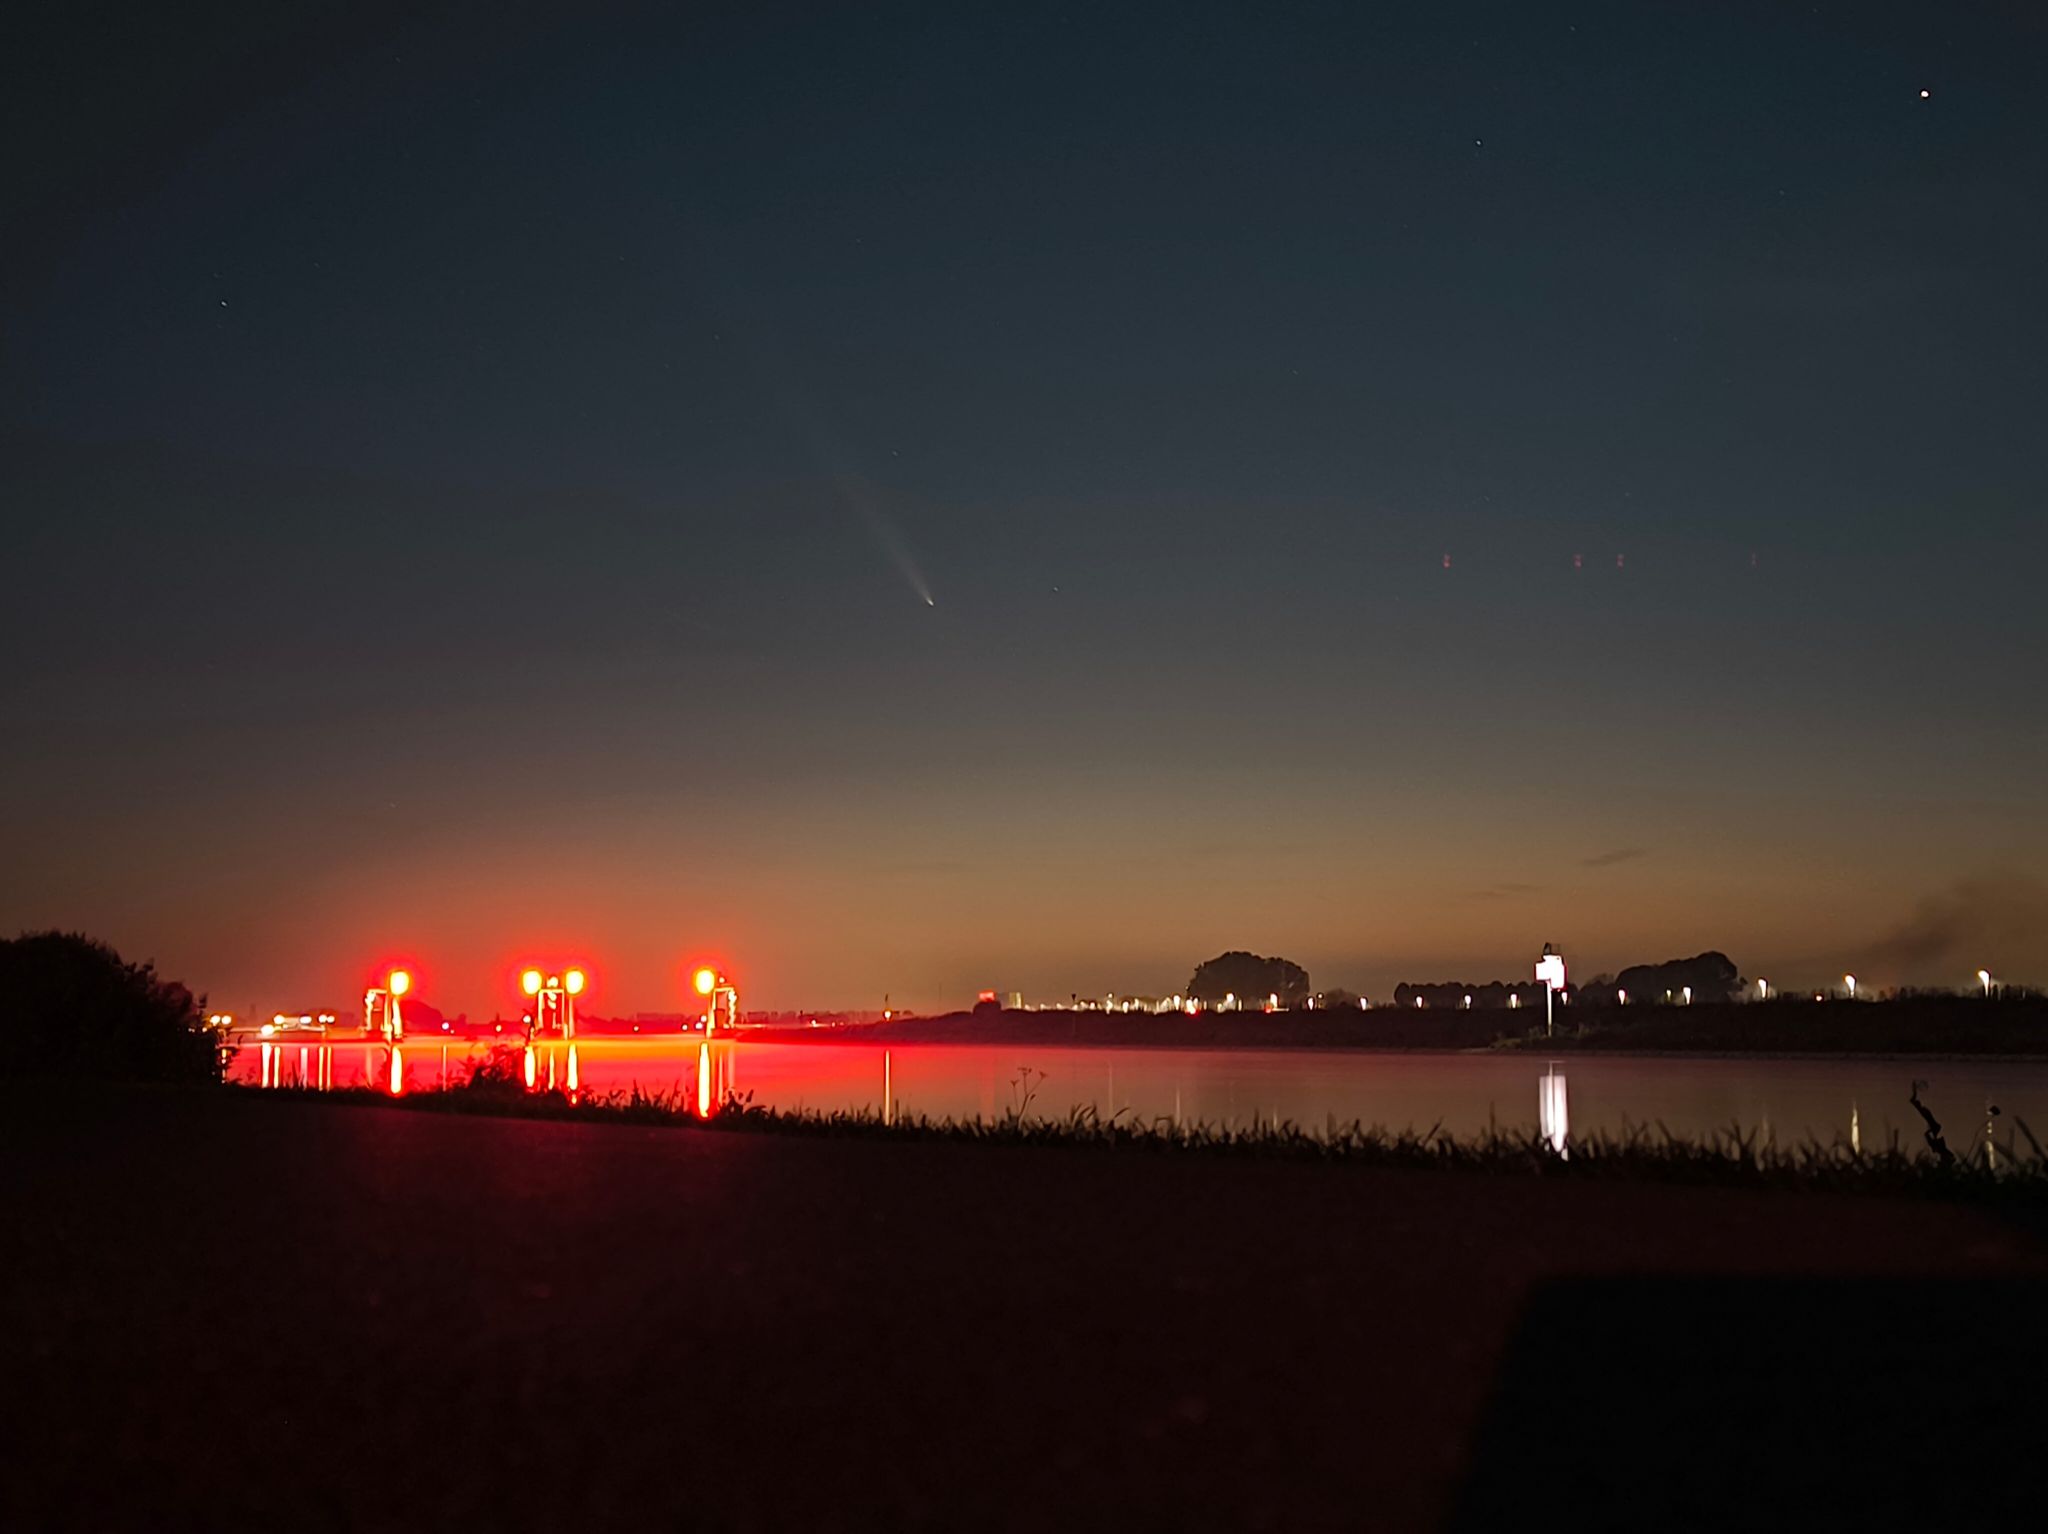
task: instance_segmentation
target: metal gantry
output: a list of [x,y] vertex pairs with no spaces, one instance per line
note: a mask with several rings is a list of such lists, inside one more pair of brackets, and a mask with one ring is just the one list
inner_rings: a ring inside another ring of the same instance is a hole
[[739,1000],[736,985],[716,967],[700,966],[693,975],[693,988],[706,1002],[703,1024],[707,1040],[716,1033],[722,1011],[726,1030],[735,1031],[739,1014]]
[[533,1002],[533,1010],[526,1018],[530,1037],[555,1028],[566,1040],[575,1038],[575,998],[586,989],[587,977],[581,969],[571,968],[557,974],[547,973],[535,967],[523,971],[521,979],[522,990]]
[[386,978],[385,986],[368,988],[364,1000],[364,1032],[368,1035],[382,1038],[385,1042],[395,1044],[402,1041],[404,1031],[401,998],[411,990],[411,975],[403,969],[393,969]]

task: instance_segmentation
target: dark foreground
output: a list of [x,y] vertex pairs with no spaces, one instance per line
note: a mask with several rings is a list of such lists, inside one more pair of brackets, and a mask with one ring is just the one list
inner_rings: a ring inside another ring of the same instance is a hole
[[8,1526],[933,1528],[1898,1527],[2038,1518],[2037,1449],[2048,1421],[2038,1235],[1982,1212],[1930,1203],[1227,1160],[479,1119],[197,1093],[98,1090],[9,1099],[0,1126],[5,1185],[0,1502]]

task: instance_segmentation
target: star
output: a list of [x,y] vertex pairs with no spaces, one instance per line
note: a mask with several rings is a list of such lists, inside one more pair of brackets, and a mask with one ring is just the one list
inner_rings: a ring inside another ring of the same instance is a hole
[[1931,98],[1931,91],[1927,89],[1922,89],[1919,93],[1920,99],[1926,100]]

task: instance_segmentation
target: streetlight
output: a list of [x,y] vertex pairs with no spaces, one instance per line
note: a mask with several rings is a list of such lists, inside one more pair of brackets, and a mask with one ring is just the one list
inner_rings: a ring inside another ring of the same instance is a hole
[[403,1038],[403,1022],[400,998],[411,991],[413,978],[407,970],[395,968],[386,975],[384,986],[366,989],[364,1002],[365,1010],[364,1032],[381,1035],[386,1041],[395,1043]]
[[1758,1000],[1768,1000],[1768,984],[1765,979],[1759,978],[1757,982],[1758,990]]
[[533,1014],[533,1031],[539,1031],[548,1026],[551,1013],[564,1038],[573,1039],[575,1035],[574,998],[587,988],[587,977],[583,970],[572,968],[558,974],[548,974],[530,967],[521,973],[521,988],[526,995],[535,999]]
[[704,1015],[704,1029],[707,1040],[713,1035],[717,1027],[720,1008],[724,1008],[728,1028],[736,1028],[738,1013],[738,996],[736,986],[716,968],[711,966],[699,966],[692,975],[692,987],[699,996],[706,998],[707,1009]]
[[1980,968],[1977,974],[1985,999],[1989,998],[1991,987],[1991,977],[1988,971]]
[[1857,981],[1853,974],[1845,974],[1844,979],[1848,997],[1851,1001],[1855,1000]]
[[1555,952],[1551,944],[1546,943],[1535,969],[1535,979],[1544,985],[1546,1002],[1546,1036],[1550,1036],[1554,1027],[1554,997],[1566,986],[1566,968],[1564,958]]
[[1688,1006],[1692,1004],[1693,989],[1688,985],[1682,988],[1683,1004]]

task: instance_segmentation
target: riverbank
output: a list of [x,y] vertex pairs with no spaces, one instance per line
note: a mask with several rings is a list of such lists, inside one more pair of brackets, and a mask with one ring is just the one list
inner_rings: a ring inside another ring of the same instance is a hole
[[728,1133],[333,1106],[263,1094],[79,1087],[10,1097],[0,1127],[10,1204],[0,1295],[22,1321],[0,1340],[0,1495],[19,1526],[255,1525],[772,1528],[1485,1528],[1535,1500],[1585,1527],[1754,1528],[1808,1516],[1881,1529],[1938,1517],[1964,1486],[1975,1518],[2023,1514],[2044,1410],[2033,1358],[2047,1257],[2029,1229],[2001,1213],[1918,1201],[1344,1167],[1268,1158],[1065,1153],[897,1138]]
[[2037,998],[1916,997],[1872,1002],[1775,998],[1771,1001],[1688,1006],[1564,1007],[1557,1010],[1555,1031],[1546,1038],[1541,1014],[1504,1010],[1391,1009],[1278,1012],[1206,1012],[1198,1015],[1073,1011],[962,1012],[830,1028],[761,1030],[778,1042],[820,1045],[1003,1044],[1079,1047],[1214,1049],[1331,1049],[1401,1052],[1520,1048],[1629,1054],[1844,1055],[2033,1059],[2048,1057],[2048,1001]]
[[685,1091],[529,1092],[506,1070],[482,1073],[468,1085],[410,1092],[396,1099],[379,1089],[282,1089],[273,1096],[316,1104],[720,1133],[759,1133],[833,1139],[879,1139],[1129,1155],[1309,1161],[1354,1167],[1584,1180],[1625,1180],[1990,1203],[2048,1217],[2048,1157],[2030,1125],[2015,1116],[1992,1144],[1953,1125],[1955,1142],[1944,1156],[1919,1135],[1861,1146],[1809,1138],[1782,1143],[1753,1128],[1733,1126],[1694,1136],[1638,1125],[1624,1133],[1550,1138],[1540,1129],[1491,1126],[1476,1134],[1334,1122],[1306,1126],[1286,1121],[1225,1125],[1106,1115],[1088,1107],[1042,1116],[1015,1109],[990,1119],[763,1107],[743,1097],[710,1104]]

